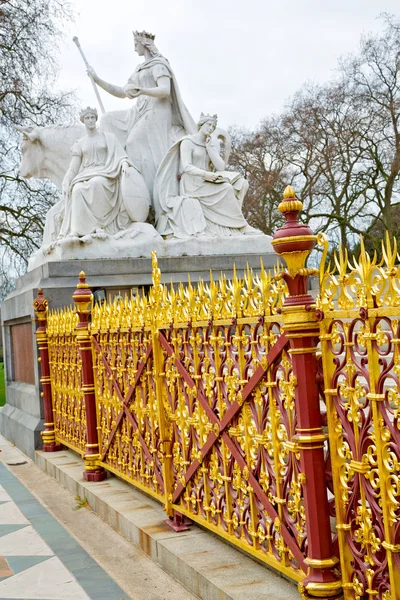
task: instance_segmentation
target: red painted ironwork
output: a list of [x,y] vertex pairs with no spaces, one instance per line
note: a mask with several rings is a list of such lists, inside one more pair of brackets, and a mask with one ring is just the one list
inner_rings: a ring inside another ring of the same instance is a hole
[[[218,533],[224,532],[227,539],[234,541],[292,575],[299,570],[307,571],[304,553],[306,542],[304,535],[300,487],[296,489],[296,480],[300,472],[295,455],[283,449],[294,433],[295,424],[291,407],[291,374],[290,357],[286,351],[289,341],[280,331],[278,324],[261,319],[251,326],[240,324],[234,319],[227,324],[209,322],[207,326],[191,323],[185,327],[159,331],[160,343],[165,352],[163,371],[166,375],[164,386],[168,402],[165,409],[172,424],[173,482],[173,508]],[[265,354],[263,342],[270,345]],[[275,467],[280,464],[279,473]]]
[[53,452],[62,450],[62,446],[56,443],[55,437],[53,408],[48,346],[47,326],[48,301],[44,296],[42,289],[38,289],[38,295],[33,304],[38,326],[35,333],[38,345],[41,376],[40,381],[42,388],[41,396],[43,397],[44,419],[45,417],[44,429],[41,433],[43,441],[43,451],[48,452]]
[[[144,439],[139,427],[137,419],[134,413],[129,410],[129,404],[149,360],[152,355],[153,349],[151,344],[148,345],[144,358],[138,363],[133,382],[128,388],[125,398],[116,375],[114,375],[106,357],[104,355],[95,335],[93,335],[92,339],[96,351],[103,362],[104,366],[118,398],[121,404],[121,409],[116,419],[115,424],[110,434],[108,439],[102,448],[101,462],[104,461],[110,448],[114,438],[121,425],[122,421],[124,417],[128,420],[133,430],[137,435],[145,457],[149,461],[153,462],[153,457]],[[154,465],[154,472],[161,489],[163,486],[163,480],[162,475],[157,465]]]
[[339,560],[333,554],[333,543],[330,525],[325,468],[325,450],[327,435],[323,433],[319,390],[316,376],[318,371],[316,356],[319,334],[319,330],[314,299],[307,291],[308,276],[314,271],[305,267],[307,257],[316,244],[316,238],[309,227],[298,222],[298,215],[302,207],[292,188],[288,188],[278,210],[284,214],[286,222],[284,226],[275,233],[273,243],[275,251],[284,258],[288,269],[280,274],[287,283],[289,292],[282,309],[284,321],[283,329],[290,341],[290,353],[292,358],[293,372],[296,378],[295,397],[297,421],[295,438],[300,454],[300,463],[303,476],[303,489],[308,547],[306,562],[309,566],[309,572],[299,587],[303,597],[317,597],[336,598],[342,596],[342,583],[335,569]]
[[[186,530],[190,518],[298,582],[302,599],[325,598],[400,600],[400,321],[399,314],[400,266],[395,265],[397,246],[387,243],[380,264],[363,252],[351,265],[343,252],[335,260],[336,268],[320,266],[320,295],[316,304],[308,289],[308,276],[317,272],[306,267],[307,257],[317,241],[309,226],[297,222],[301,204],[289,187],[279,208],[287,222],[275,235],[273,245],[288,267],[273,277],[262,269],[258,277],[248,269],[243,279],[221,280],[168,288],[161,284],[161,273],[153,255],[153,285],[148,294],[95,307],[89,324],[91,293],[82,274],[74,296],[79,318],[76,337],[82,361],[78,361],[73,336],[77,316],[73,311],[48,316],[50,371],[46,334],[47,303],[40,290],[35,305],[46,421],[44,434],[45,450],[56,449],[58,417],[65,435],[85,444],[83,411],[86,407],[87,434],[85,478],[101,481],[107,469],[163,502],[170,526],[176,531]],[[59,403],[52,407],[50,373],[59,388]],[[331,534],[331,516],[335,516],[336,534]],[[324,413],[321,385],[323,378],[326,409]],[[52,430],[51,411],[58,413]],[[75,436],[67,432],[77,421]],[[81,386],[85,397],[76,398]]]
[[372,597],[386,600],[399,598],[400,566],[399,554],[400,546],[400,492],[398,481],[400,458],[400,444],[398,400],[399,379],[397,363],[400,328],[398,319],[393,320],[387,317],[367,318],[367,310],[359,319],[358,310],[348,310],[348,318],[333,318],[325,322],[325,360],[332,365],[324,374],[331,407],[332,446],[335,453],[334,474],[336,481],[335,498],[337,509],[337,522],[343,578],[350,598],[370,593]]
[[[92,329],[92,343],[94,351],[95,385],[98,402],[97,418],[100,449],[100,462],[105,469],[109,470],[141,488],[162,501],[164,496],[163,456],[165,452],[159,426],[159,409],[156,398],[156,377],[154,365],[154,347],[150,332],[140,328],[133,330],[127,327],[110,327],[109,322],[106,327]],[[103,308],[97,307],[97,318]],[[118,312],[118,302],[112,307]]]
[[83,474],[85,480],[90,481],[102,481],[107,477],[107,473],[103,468],[98,466],[97,462],[100,458],[97,427],[96,406],[93,369],[91,339],[89,331],[89,323],[90,307],[92,300],[92,293],[87,284],[84,272],[81,272],[78,285],[73,295],[73,299],[77,308],[79,320],[76,329],[76,336],[82,363],[82,388],[84,395],[84,401],[86,412],[86,422],[87,434],[86,451],[84,456],[85,462],[85,470]]
[[[173,347],[168,342],[161,331],[159,337],[162,346],[166,351],[168,355],[173,357],[176,366],[179,372],[191,389],[195,391],[195,395],[218,433],[210,432],[205,443],[198,451],[200,455],[199,459],[194,460],[183,476],[185,482],[179,484],[175,489],[172,500],[175,504],[178,501],[186,486],[213,447],[213,446],[221,434],[225,442],[229,444],[231,442],[224,431],[241,410],[243,404],[255,389],[265,375],[270,366],[280,355],[282,351],[288,343],[286,336],[282,335],[266,356],[266,368],[259,366],[246,385],[240,393],[240,402],[237,400],[230,406],[221,421],[214,412],[206,399],[180,361],[175,355]],[[265,503],[271,510],[271,516],[276,517],[277,515],[268,501]],[[232,446],[230,448],[232,452]]]

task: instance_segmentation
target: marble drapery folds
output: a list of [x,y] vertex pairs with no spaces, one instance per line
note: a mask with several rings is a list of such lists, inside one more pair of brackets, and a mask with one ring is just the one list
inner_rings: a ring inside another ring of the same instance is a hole
[[[164,236],[171,235],[178,238],[184,238],[201,235],[219,236],[221,237],[253,232],[242,215],[241,207],[248,185],[247,181],[237,173],[226,171],[216,172],[225,180],[220,183],[204,181],[204,174],[213,170],[207,152],[206,146],[194,141],[189,135],[172,145],[159,168],[154,187],[154,201],[156,217],[156,227],[159,233]],[[185,147],[186,153],[190,152],[191,162],[183,166],[181,158],[181,147]]]
[[131,222],[129,215],[125,207],[121,189],[122,162],[128,160],[125,152],[114,135],[110,133],[104,133],[103,135],[92,139],[86,136],[77,141],[72,149],[72,155],[80,156],[82,160],[82,169],[72,180],[70,191],[64,206],[60,237],[75,234],[82,236],[94,233],[99,230],[112,234],[127,228]]
[[159,79],[163,77],[170,77],[171,91],[168,97],[159,98],[144,94],[139,96],[135,104],[127,110],[115,111],[107,113],[101,119],[100,130],[113,132],[126,151],[130,160],[140,171],[151,193],[157,169],[170,146],[177,140],[185,135],[195,131],[195,124],[181,97],[177,81],[168,61],[163,56],[158,55],[139,65],[129,79],[124,89],[145,88],[155,88]]

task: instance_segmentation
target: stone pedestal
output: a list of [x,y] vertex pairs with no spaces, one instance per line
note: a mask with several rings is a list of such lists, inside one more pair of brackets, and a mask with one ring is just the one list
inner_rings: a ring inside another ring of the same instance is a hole
[[[43,428],[43,409],[40,390],[36,342],[33,334],[35,330],[33,302],[37,295],[38,289],[42,287],[50,309],[72,304],[72,297],[80,271],[85,271],[88,284],[93,291],[105,289],[106,295],[128,292],[151,284],[151,258],[114,258],[106,259],[68,260],[61,262],[46,262],[18,279],[16,288],[1,305],[1,315],[5,360],[6,394],[7,398],[5,406],[0,408],[0,433],[33,459],[35,450],[42,445],[40,432]],[[276,260],[269,243],[264,254],[257,253],[233,254],[237,239],[231,238],[231,253],[215,255],[163,257],[157,258],[162,275],[162,282],[171,283],[187,282],[189,273],[192,282],[202,279],[208,282],[211,269],[215,278],[222,272],[231,279],[235,264],[239,277],[248,264],[256,273],[260,268],[260,257],[266,268],[272,268]],[[251,249],[254,242],[249,235],[248,243]]]

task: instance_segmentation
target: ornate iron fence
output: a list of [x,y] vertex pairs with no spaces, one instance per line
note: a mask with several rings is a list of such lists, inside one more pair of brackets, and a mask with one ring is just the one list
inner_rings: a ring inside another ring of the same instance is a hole
[[278,313],[286,292],[283,282],[276,283],[263,269],[259,277],[254,278],[249,270],[243,282],[237,279],[227,283],[223,278],[209,285],[171,290],[164,298],[163,310],[175,317],[167,324],[158,323],[157,330],[162,378],[160,392],[166,417],[168,446],[171,458],[167,509],[187,516],[297,580],[302,579],[306,570],[303,551],[306,544],[304,508],[302,504],[301,477],[298,457],[289,448],[295,433],[294,394],[295,380],[287,347],[290,343],[281,330],[282,318]]
[[397,246],[386,239],[381,264],[367,255],[362,245],[359,260],[349,261],[347,254],[342,251],[335,259],[334,266],[321,264],[320,296],[318,300],[322,350],[336,512],[336,527],[338,536],[344,595],[345,599],[378,598],[383,600],[400,598],[400,420],[399,352],[400,336],[400,267],[396,266]]
[[303,578],[307,568],[303,558],[306,545],[305,518],[301,488],[302,477],[294,442],[296,419],[294,407],[295,380],[288,351],[289,341],[281,331],[282,317],[278,314],[286,293],[286,284],[281,280],[276,281],[263,270],[256,278],[249,269],[243,281],[235,277],[231,283],[223,277],[205,286],[202,282],[175,290],[162,285],[156,259],[152,257],[154,285],[148,297],[142,296],[93,307],[91,328],[100,458],[97,465],[120,476],[163,502],[174,528],[188,527],[175,515],[186,515],[299,581]]
[[[382,263],[368,257],[362,246],[359,260],[350,262],[344,252],[326,267],[327,243],[323,236],[318,239],[325,251],[319,271],[305,268],[306,259],[318,238],[296,219],[302,205],[289,187],[280,206],[287,224],[276,233],[273,247],[287,262],[287,269],[255,276],[250,270],[229,282],[224,278],[174,288],[163,285],[155,256],[153,260],[153,285],[149,294],[90,308],[91,292],[82,273],[74,298],[76,309],[48,312],[43,293],[35,300],[45,413],[44,450],[56,451],[62,443],[84,454],[86,478],[95,482],[105,478],[109,470],[164,503],[169,524],[179,532],[193,520],[298,582],[302,598],[327,598],[400,600],[400,382],[400,266],[396,266],[397,246],[385,241]],[[316,301],[306,290],[309,274],[320,275],[320,292]]]
[[137,319],[146,303],[146,298],[121,302],[116,301],[111,305],[97,306],[93,312],[93,319],[91,331],[93,348],[94,380],[96,395],[97,419],[99,432],[100,466],[120,476],[160,500],[164,502],[165,490],[163,475],[163,460],[161,440],[163,439],[163,407],[158,403],[156,389],[158,376],[155,366],[153,336],[150,327],[137,326]]
[[65,445],[83,455],[86,450],[87,437],[86,432],[86,414],[84,396],[82,385],[82,362],[76,338],[76,327],[78,323],[78,316],[75,308],[67,308],[50,312],[47,319],[47,332],[53,411],[54,430],[56,441]]

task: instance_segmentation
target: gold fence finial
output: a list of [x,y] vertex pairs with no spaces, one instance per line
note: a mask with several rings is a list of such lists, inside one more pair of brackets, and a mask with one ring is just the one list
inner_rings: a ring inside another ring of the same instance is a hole
[[[298,275],[306,275],[303,271],[305,267],[308,256],[316,244],[317,236],[313,234],[311,228],[306,224],[299,222],[298,217],[303,205],[301,201],[296,198],[295,191],[292,186],[287,186],[284,192],[284,196],[282,201],[278,207],[279,212],[284,215],[286,223],[274,233],[272,244],[276,253],[284,259],[287,265],[287,274],[293,279]],[[311,273],[307,272],[307,276]]]
[[278,209],[280,213],[284,214],[288,212],[299,212],[302,210],[303,206],[302,202],[296,197],[296,192],[292,186],[288,185],[285,189],[283,194],[283,198],[282,202],[278,205]]
[[33,307],[38,320],[44,320],[47,318],[48,306],[48,301],[45,297],[42,288],[38,288],[38,294],[36,298],[33,303]]
[[79,275],[79,282],[77,285],[72,297],[73,300],[78,312],[86,313],[90,312],[89,306],[92,300],[92,293],[89,286],[86,282],[86,277],[85,272],[81,271]]
[[86,282],[86,276],[84,271],[81,271],[79,274],[79,282],[77,285],[77,289],[86,289],[89,287],[87,283]]
[[293,187],[289,185],[285,188],[283,195],[284,198],[296,198],[296,193]]

